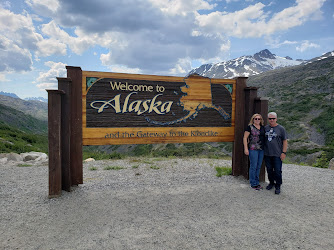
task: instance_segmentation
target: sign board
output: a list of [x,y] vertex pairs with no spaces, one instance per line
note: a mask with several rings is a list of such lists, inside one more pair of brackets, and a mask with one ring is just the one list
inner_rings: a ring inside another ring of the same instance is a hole
[[147,75],[82,71],[82,119],[83,145],[134,144],[168,143],[217,142],[234,140],[235,116],[235,98],[236,80],[226,79],[209,79],[195,74],[188,77],[178,77]]

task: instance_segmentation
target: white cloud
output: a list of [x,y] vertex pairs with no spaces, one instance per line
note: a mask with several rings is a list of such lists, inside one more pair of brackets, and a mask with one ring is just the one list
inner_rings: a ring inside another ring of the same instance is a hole
[[38,11],[48,15],[54,13],[59,9],[60,5],[58,0],[25,0],[26,4]]
[[30,71],[32,68],[32,56],[28,49],[21,48],[6,37],[0,36],[0,72],[8,73],[15,72],[19,72]]
[[184,76],[190,71],[192,67],[191,66],[191,58],[182,58],[181,60],[180,58],[174,68],[171,69],[169,73],[171,74],[169,75],[180,76]]
[[2,48],[0,56],[1,60],[0,65],[0,71],[5,72],[10,72],[14,71],[18,72],[29,71],[32,69],[32,64],[33,64],[31,51],[37,50],[37,43],[42,40],[42,36],[35,31],[32,20],[28,14],[24,15],[17,15],[8,10],[4,9],[0,7],[0,47]]
[[199,10],[209,10],[213,9],[216,5],[217,4],[210,4],[209,2],[201,0],[191,0],[193,1],[185,0],[168,0],[170,1],[162,0],[148,0],[155,6],[156,6],[163,12],[174,15],[181,15],[179,14],[185,15],[190,12],[196,12]]
[[57,81],[56,77],[66,77],[67,70],[66,69],[66,64],[59,62],[55,62],[49,61],[45,63],[46,66],[50,68],[47,72],[42,72],[40,73],[38,78],[37,79],[37,83],[39,84],[35,85],[42,90],[48,88],[57,88]]
[[301,45],[296,47],[296,50],[300,52],[304,52],[306,50],[313,48],[319,48],[320,46],[314,43],[312,43],[308,41],[304,41]]
[[1,82],[5,82],[9,80],[6,79],[6,75],[2,73],[0,73],[0,80]]
[[[238,2],[239,0],[226,0],[226,3],[228,3],[228,4],[232,2]],[[247,0],[246,0],[247,1]],[[249,0],[248,0],[249,1]]]
[[297,41],[293,41],[285,40],[282,42],[281,43],[280,38],[273,39],[270,35],[269,37],[265,37],[266,43],[266,45],[270,46],[272,48],[279,48],[286,45],[294,45],[300,43]]
[[112,72],[119,73],[121,72],[122,73],[140,74],[142,73],[140,69],[138,68],[129,68],[123,65],[114,65],[110,67],[110,69]]
[[321,13],[320,10],[325,0],[320,0],[316,1],[312,0],[297,0],[296,5],[285,9],[280,12],[273,14],[270,18],[271,12],[264,12],[265,5],[261,3],[257,3],[246,8],[232,13],[215,12],[205,15],[197,15],[196,19],[203,33],[209,32],[224,33],[228,35],[240,38],[251,37],[261,37],[265,35],[270,35],[280,31],[285,31],[291,28],[301,25],[310,19],[319,18]]
[[224,33],[230,36],[241,37],[258,37],[262,35],[259,31],[265,24],[265,14],[262,9],[266,6],[261,3],[257,3],[246,8],[242,10],[231,13],[226,13],[217,11],[206,15],[197,15],[196,19],[199,26],[203,34],[210,34],[215,33],[219,34]]
[[[167,72],[176,66],[179,60],[187,57],[208,60],[218,57],[222,54],[221,48],[227,38],[220,34],[205,34],[201,33],[197,36],[192,36],[192,31],[196,30],[195,14],[198,9],[211,9],[215,6],[204,0],[189,1],[185,0],[172,0],[172,2],[147,0],[143,1],[136,1],[136,5],[132,0],[116,1],[117,0],[86,2],[81,4],[80,8],[76,8],[77,3],[70,1],[59,0],[59,11],[52,14],[47,13],[48,17],[53,17],[52,21],[42,26],[43,35],[54,40],[40,42],[38,57],[45,56],[57,52],[63,54],[64,48],[63,43],[74,53],[81,54],[89,48],[98,45],[110,51],[100,56],[102,64],[107,66],[124,65],[130,69],[140,69],[146,73]],[[58,51],[42,49],[49,43],[56,45],[56,40],[60,44]],[[31,6],[39,15],[44,15],[36,1],[31,1]],[[74,28],[75,36],[67,34],[65,27]],[[94,16],[90,13],[99,13]]]
[[53,82],[49,83],[41,83],[36,85],[40,90],[53,89],[59,89],[56,87],[58,87],[56,82],[52,83]]
[[55,21],[50,21],[49,23],[42,25],[42,34],[50,38],[49,39],[45,39],[38,44],[39,48],[37,55],[40,56],[49,56],[55,54],[60,54],[65,55],[68,48],[73,52],[79,55],[81,54],[89,48],[96,45],[100,45],[106,48],[112,41],[111,34],[107,33],[100,35],[96,34],[98,33],[92,34],[93,33],[88,34],[79,28],[75,29],[75,36],[69,35],[65,30],[60,28]]
[[62,43],[59,41],[55,39],[46,39],[48,40],[43,40],[37,43],[39,49],[36,53],[36,56],[41,57],[41,56],[43,57],[50,56],[55,54],[66,55],[66,48],[67,48],[66,44]]
[[[24,0],[35,14],[15,14],[7,10],[0,8],[0,33],[3,37],[1,45],[6,47],[8,51],[15,51],[20,57],[22,61],[0,62],[0,71],[11,70],[23,70],[28,71],[32,69],[32,57],[36,60],[54,55],[65,55],[73,53],[80,55],[94,46],[98,46],[103,49],[100,58],[102,64],[114,70],[122,70],[127,72],[179,74],[187,71],[191,60],[206,62],[219,61],[226,57],[231,46],[228,36],[241,37],[266,37],[302,24],[311,19],[318,18],[321,13],[320,9],[325,0],[296,0],[294,5],[277,13],[266,11],[270,3],[267,6],[260,2],[250,5],[246,8],[230,13],[217,11],[206,14],[201,14],[200,10],[212,11],[218,2],[224,3],[224,1],[198,0],[166,0],[110,0],[82,1],[78,9],[78,1],[58,0]],[[43,23],[36,29],[33,22],[41,22],[48,19],[48,23]],[[285,40],[283,43],[277,42],[273,45],[280,46],[291,43]]]

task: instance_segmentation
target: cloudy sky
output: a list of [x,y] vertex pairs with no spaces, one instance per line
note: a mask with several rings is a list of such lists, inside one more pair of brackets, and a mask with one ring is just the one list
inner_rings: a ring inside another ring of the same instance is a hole
[[268,49],[279,56],[289,56],[295,59],[309,59],[334,50],[334,0],[156,0],[16,0],[6,1],[0,0],[0,91],[15,93],[21,98],[47,96],[45,89],[57,88],[56,77],[66,77],[65,65],[80,66],[82,70],[164,75],[185,76],[191,69],[206,63],[215,63],[247,55],[252,55],[264,49]]

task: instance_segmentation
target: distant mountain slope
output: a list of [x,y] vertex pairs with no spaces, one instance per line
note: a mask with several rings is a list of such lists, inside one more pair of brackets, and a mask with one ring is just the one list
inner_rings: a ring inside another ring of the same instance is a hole
[[0,95],[2,95],[11,97],[15,98],[19,98],[16,94],[12,93],[11,93],[0,91]]
[[214,64],[205,64],[189,72],[188,76],[189,75],[196,73],[203,76],[211,78],[232,78],[240,76],[248,76],[260,74],[260,73],[279,68],[298,65],[303,63],[305,61],[299,60],[293,60],[289,57],[281,57],[271,53],[269,50],[265,49],[257,53],[252,56],[244,56],[231,60]]
[[[48,134],[47,121],[44,113],[47,112],[46,106],[35,101],[31,102],[24,101],[20,99],[7,96],[0,95],[0,153],[11,152],[21,153],[24,152],[35,151],[48,152]],[[35,117],[42,117],[43,121],[39,119]],[[34,117],[30,114],[34,114]]]
[[250,76],[247,81],[247,85],[259,87],[259,93],[263,96],[278,96],[274,99],[281,97],[282,92],[291,91],[298,92],[299,94],[303,94],[307,93],[311,94],[328,93],[328,94],[333,93],[334,87],[334,78],[333,74],[334,62],[334,56],[328,57],[321,60],[312,60],[312,62],[306,64],[269,71],[258,75]]
[[20,111],[37,119],[44,120],[42,121],[47,121],[48,104],[44,102],[36,101],[27,101],[17,98],[9,97],[11,96],[0,95],[0,104],[1,104],[14,109]]
[[46,134],[47,132],[47,121],[39,120],[33,117],[15,109],[9,107],[2,104],[0,104],[0,121],[4,124],[6,124],[11,127],[17,128],[25,132],[29,133]]

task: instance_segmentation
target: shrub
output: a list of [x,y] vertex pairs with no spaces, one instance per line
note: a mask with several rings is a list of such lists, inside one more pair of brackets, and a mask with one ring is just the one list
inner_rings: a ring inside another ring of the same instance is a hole
[[318,159],[317,158],[316,163],[313,164],[313,167],[326,168],[328,168],[329,164],[328,163],[329,161],[325,152],[322,152],[322,153]]
[[230,167],[217,167],[215,168],[217,172],[216,176],[218,177],[222,177],[224,175],[231,175],[232,173],[232,168]]

